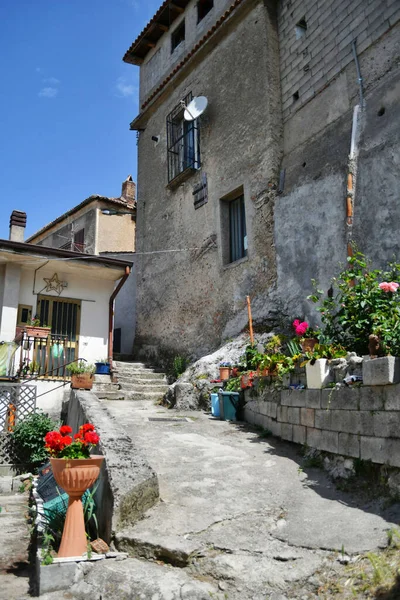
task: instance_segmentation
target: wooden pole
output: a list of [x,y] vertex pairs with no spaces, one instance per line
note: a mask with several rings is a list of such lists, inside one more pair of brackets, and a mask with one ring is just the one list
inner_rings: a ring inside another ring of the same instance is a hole
[[254,345],[253,323],[252,320],[251,305],[250,296],[246,296],[248,311],[249,324],[250,336],[251,345]]

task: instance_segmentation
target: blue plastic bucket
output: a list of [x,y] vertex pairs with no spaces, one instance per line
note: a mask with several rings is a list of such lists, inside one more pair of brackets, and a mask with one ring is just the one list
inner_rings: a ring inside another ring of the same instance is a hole
[[211,396],[211,412],[214,417],[220,417],[220,411],[218,394],[216,393],[212,393]]
[[110,373],[110,368],[109,364],[97,362],[96,364],[95,362],[96,370],[96,374],[107,375]]
[[239,400],[239,392],[223,392],[222,390],[221,394],[223,409],[223,416],[224,420],[232,421],[236,421],[236,411],[238,406]]

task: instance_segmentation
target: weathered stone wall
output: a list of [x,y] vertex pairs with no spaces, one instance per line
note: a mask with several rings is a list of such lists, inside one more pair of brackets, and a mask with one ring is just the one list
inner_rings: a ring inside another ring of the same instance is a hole
[[272,434],[285,440],[338,455],[365,460],[400,468],[400,385],[381,386],[346,387],[317,390],[294,390],[272,391],[266,390],[256,398],[252,397],[251,392],[246,391],[245,421],[269,430]]
[[[274,326],[297,316],[315,319],[314,307],[305,298],[311,293],[313,277],[325,290],[347,256],[346,188],[354,106],[359,103],[359,85],[351,41],[357,36],[365,104],[359,127],[360,137],[354,211],[353,237],[360,249],[381,265],[400,251],[398,231],[400,176],[400,44],[399,7],[395,0],[362,2],[358,0],[336,3],[294,0],[286,2],[248,0],[239,4],[230,17],[175,75],[140,116],[139,166],[138,239],[138,257],[138,326],[136,344],[144,353],[158,352],[161,346],[198,355],[206,354],[247,325],[246,294],[251,294],[255,322]],[[200,123],[202,169],[208,177],[208,203],[195,211],[193,204],[193,188],[200,180],[200,171],[171,190],[167,186],[166,116],[188,92],[209,97],[209,106]],[[229,265],[223,262],[227,228],[221,199],[235,190],[244,190],[248,243],[248,258]],[[296,40],[296,26],[304,17],[308,29]],[[169,44],[169,33],[158,44]],[[151,141],[153,134],[161,137],[158,144]],[[299,91],[299,100],[293,101],[294,92]],[[195,8],[191,2],[187,15]],[[190,50],[186,46],[180,59]]]
[[[199,23],[197,19],[197,8],[198,0],[191,0],[182,16],[173,22],[168,33],[162,36],[154,48],[147,54],[140,71],[140,104],[143,103],[151,92],[162,80],[182,59],[205,34],[221,16],[226,9],[232,4],[232,0],[214,0],[214,7]],[[180,24],[185,19],[185,40],[171,53],[171,36],[175,30]]]
[[100,537],[109,543],[114,532],[140,519],[148,509],[152,507],[159,499],[159,491],[157,475],[148,464],[141,451],[135,447],[131,439],[121,433],[121,429],[110,417],[97,398],[92,392],[78,391],[72,390],[69,402],[65,408],[67,413],[66,423],[72,427],[74,434],[78,431],[80,426],[85,423],[90,422],[94,424],[100,436],[99,451],[105,458],[99,479],[99,485],[96,492],[95,498]]
[[[174,87],[149,113],[145,131],[139,137],[139,190],[137,228],[138,318],[136,344],[144,350],[159,349],[160,345],[194,353],[198,356],[217,346],[229,321],[234,320],[233,330],[239,330],[247,324],[246,295],[250,292],[264,297],[276,279],[271,206],[271,189],[268,183],[276,181],[281,155],[280,99],[279,80],[277,76],[278,46],[270,16],[263,3],[250,1],[219,32],[218,45],[207,49],[202,57],[177,79]],[[208,179],[208,203],[195,210],[193,189],[201,180],[201,172],[197,172],[178,187],[168,188],[166,118],[169,113],[190,90],[195,95],[207,95],[209,107],[200,124],[202,168]],[[225,265],[221,240],[229,227],[221,209],[221,199],[235,191],[244,193],[248,242],[248,258]],[[160,135],[160,141],[156,146],[151,139],[151,135]]]
[[[345,264],[347,252],[346,233],[346,186],[352,129],[353,107],[359,103],[359,89],[354,63],[351,63],[322,91],[286,121],[284,128],[284,157],[282,166],[286,174],[284,193],[276,200],[274,218],[278,281],[278,294],[285,304],[285,312],[290,315],[312,316],[313,307],[305,298],[312,292],[311,278],[317,279],[322,289],[328,289],[330,278],[339,272],[339,263]],[[357,163],[357,186],[355,191],[353,237],[359,248],[373,260],[376,266],[382,266],[395,255],[400,256],[400,249],[397,222],[399,211],[398,199],[400,191],[400,109],[398,101],[400,90],[400,27],[398,24],[359,57],[364,81],[365,107],[361,118],[359,152]]]
[[[280,61],[282,88],[283,116],[285,121],[305,103],[312,98],[353,61],[352,42],[357,38],[357,51],[361,54],[390,29],[400,19],[400,6],[398,0],[336,0],[336,2],[311,0],[293,0],[278,2],[279,20]],[[307,28],[297,27],[303,20]],[[292,97],[298,92],[298,100]]]

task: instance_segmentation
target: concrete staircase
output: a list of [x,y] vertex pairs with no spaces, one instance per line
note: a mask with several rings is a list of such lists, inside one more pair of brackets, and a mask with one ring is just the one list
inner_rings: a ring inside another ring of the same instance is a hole
[[125,400],[125,396],[123,392],[122,392],[118,383],[112,383],[111,380],[110,375],[97,375],[97,373],[94,377],[94,381],[92,390],[95,395],[100,399],[117,400]]
[[116,361],[115,364],[117,371],[118,384],[120,388],[120,392],[124,394],[126,400],[152,400],[156,401],[161,399],[168,390],[168,385],[165,374],[155,369],[146,367],[145,363],[133,362],[126,362]]

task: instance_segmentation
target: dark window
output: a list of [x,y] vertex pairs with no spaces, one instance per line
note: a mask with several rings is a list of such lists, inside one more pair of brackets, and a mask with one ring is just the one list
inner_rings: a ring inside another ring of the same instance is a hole
[[306,35],[307,27],[307,23],[305,19],[305,17],[304,17],[296,24],[295,31],[296,35],[296,39],[300,39]]
[[74,239],[73,250],[77,252],[82,252],[83,254],[85,247],[85,231],[86,230],[82,229],[74,233]]
[[243,195],[229,202],[229,250],[230,262],[234,262],[246,256],[247,256],[247,239],[245,215],[245,210],[244,197]]
[[199,22],[210,12],[213,7],[214,3],[213,0],[199,0],[198,5],[197,3],[198,21]]
[[185,40],[185,21],[183,20],[179,26],[172,32],[171,37],[171,53],[173,53],[176,48]]
[[198,124],[197,120],[187,121],[184,118],[184,107],[187,106],[192,99],[192,93],[182,100],[167,117],[167,138],[168,160],[168,182],[172,181],[181,173],[188,169],[196,169],[200,168],[200,154]]

